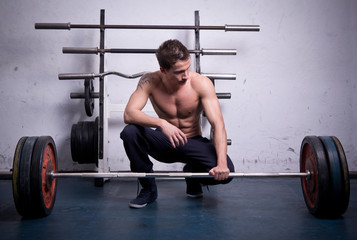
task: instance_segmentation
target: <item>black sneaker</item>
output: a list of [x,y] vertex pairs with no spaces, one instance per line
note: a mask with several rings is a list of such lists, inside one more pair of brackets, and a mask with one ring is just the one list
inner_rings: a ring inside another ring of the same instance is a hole
[[200,183],[197,179],[187,178],[186,177],[186,182],[187,186],[186,193],[188,197],[193,198],[199,198],[203,197],[203,193],[201,184]]
[[139,183],[141,184],[142,188],[140,192],[137,196],[136,198],[131,201],[130,200],[129,206],[132,208],[141,208],[145,207],[148,203],[150,203],[154,202],[157,198],[157,188],[156,184],[155,179],[151,178],[139,178],[138,181],[138,190],[139,188]]
[[157,198],[157,191],[153,191],[149,189],[145,189],[145,188],[141,190],[138,196],[134,199],[130,201],[129,206],[132,208],[141,208],[145,207],[148,204],[154,202]]

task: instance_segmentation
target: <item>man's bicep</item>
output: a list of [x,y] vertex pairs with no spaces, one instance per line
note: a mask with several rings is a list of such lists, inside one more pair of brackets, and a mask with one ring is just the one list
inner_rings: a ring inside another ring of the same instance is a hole
[[138,86],[138,88],[134,91],[130,97],[126,107],[126,111],[129,110],[142,110],[145,106],[147,102],[148,98],[148,96],[146,92],[144,91]]
[[206,116],[211,125],[223,124],[223,117],[221,111],[220,105],[218,100],[216,96],[213,96],[213,97],[202,100],[203,104],[203,108]]
[[203,92],[201,99],[203,105],[203,109],[207,118],[211,125],[223,124],[223,119],[221,111],[220,104],[216,95],[215,89],[213,85],[210,81],[209,83],[206,83],[206,87],[204,91]]

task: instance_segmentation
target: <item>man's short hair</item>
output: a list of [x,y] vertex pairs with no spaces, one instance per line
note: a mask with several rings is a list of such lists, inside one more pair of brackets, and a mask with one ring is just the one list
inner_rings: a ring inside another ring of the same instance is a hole
[[168,40],[161,44],[159,48],[158,48],[156,52],[156,56],[160,66],[161,67],[166,70],[169,70],[178,60],[184,61],[190,58],[190,54],[187,48],[179,41],[175,39],[176,40]]

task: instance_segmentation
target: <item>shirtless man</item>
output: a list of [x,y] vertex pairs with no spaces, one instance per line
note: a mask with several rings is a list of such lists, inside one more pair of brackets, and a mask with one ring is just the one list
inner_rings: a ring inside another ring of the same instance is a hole
[[[202,197],[202,185],[209,185],[227,183],[233,180],[229,177],[229,172],[234,171],[234,167],[230,159],[227,155],[227,137],[224,122],[214,87],[210,79],[194,72],[190,72],[190,54],[186,47],[177,40],[168,40],[159,47],[156,54],[160,67],[159,71],[143,75],[136,89],[131,96],[124,112],[124,121],[127,125],[121,134],[125,150],[130,161],[131,172],[152,172],[153,163],[149,159],[148,155],[159,161],[167,163],[182,162],[186,164],[184,168],[184,172],[209,172],[214,178],[186,178],[187,187],[186,192],[189,197]],[[157,197],[157,190],[154,178],[138,178],[142,188],[140,194],[129,203],[129,207],[138,208],[144,207],[149,203],[155,201]],[[203,109],[214,133],[213,143],[202,136],[200,120]],[[152,117],[142,111],[149,98],[158,117]]]

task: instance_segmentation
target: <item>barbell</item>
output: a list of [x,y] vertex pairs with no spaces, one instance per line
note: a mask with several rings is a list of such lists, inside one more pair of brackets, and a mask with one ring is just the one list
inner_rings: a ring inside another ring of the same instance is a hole
[[[84,79],[84,93],[71,93],[70,96],[71,99],[84,99],[85,112],[90,118],[93,114],[94,108],[94,99],[99,98],[100,92],[94,92],[93,79],[96,78],[101,78],[110,75],[114,75],[125,78],[131,79],[140,77],[149,72],[141,72],[134,74],[130,75],[115,71],[110,71],[102,73],[64,73],[58,75],[59,80],[73,80]],[[221,79],[232,80],[236,79],[236,74],[228,74],[206,73],[201,74],[211,79]],[[231,94],[229,93],[216,93],[218,99],[231,99]]]
[[[18,142],[15,151],[13,162],[12,177],[13,195],[16,208],[20,215],[31,218],[36,217],[43,217],[49,215],[53,208],[55,202],[57,185],[57,178],[63,178],[83,177],[86,178],[136,178],[140,177],[155,178],[209,178],[213,177],[206,173],[170,172],[143,173],[127,172],[110,172],[106,173],[92,172],[58,172],[56,147],[53,138],[49,136],[42,136],[38,137],[22,137]],[[233,172],[228,175],[233,178],[240,177],[257,177],[261,178],[270,177],[279,177],[300,178],[305,203],[310,213],[317,217],[334,217],[342,215],[348,208],[350,192],[350,174],[357,174],[354,172],[349,172],[347,162],[346,156],[340,141],[336,137],[324,136],[319,137],[315,136],[307,136],[302,140],[300,155],[300,172],[272,173],[243,173]]]

